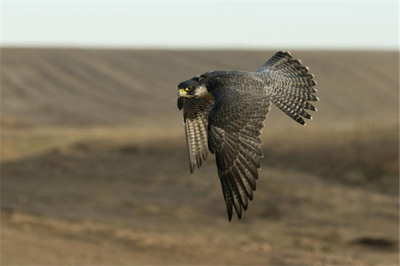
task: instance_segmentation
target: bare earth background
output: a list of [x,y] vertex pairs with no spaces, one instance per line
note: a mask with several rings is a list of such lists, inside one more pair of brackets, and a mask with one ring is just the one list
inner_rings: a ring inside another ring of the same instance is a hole
[[205,51],[22,49],[2,48],[1,53],[1,259],[2,265],[75,265],[172,264],[375,265],[398,265],[399,209],[399,90],[399,52],[292,51],[294,57],[302,60],[316,77],[321,101],[316,104],[319,110],[304,128],[274,107],[267,120],[263,135],[264,156],[255,199],[242,219],[228,222],[224,202],[213,159],[209,158],[204,167],[190,176],[181,115],[176,106],[177,83],[207,71],[223,69],[256,70],[276,51]]

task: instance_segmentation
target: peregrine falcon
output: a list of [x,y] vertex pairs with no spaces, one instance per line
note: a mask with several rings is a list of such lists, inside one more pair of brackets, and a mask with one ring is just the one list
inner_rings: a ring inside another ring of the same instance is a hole
[[260,160],[263,156],[261,148],[262,141],[260,137],[264,122],[271,107],[271,102],[298,123],[305,125],[304,118],[313,119],[307,110],[318,111],[309,101],[317,101],[314,76],[309,73],[309,69],[298,60],[294,59],[290,53],[281,51],[277,53],[262,66],[257,72],[235,71],[211,71],[178,84],[178,108],[183,110],[183,114],[189,157],[190,172],[193,173],[196,166],[200,168],[203,160],[207,159],[207,150],[215,155],[218,172],[227,209],[229,221],[232,220],[233,208],[240,220],[243,211],[248,209],[248,201],[253,199],[253,193],[256,189],[256,182],[260,165]]

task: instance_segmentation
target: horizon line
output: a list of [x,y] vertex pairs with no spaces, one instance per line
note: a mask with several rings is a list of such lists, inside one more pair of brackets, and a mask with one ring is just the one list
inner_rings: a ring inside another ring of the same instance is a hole
[[378,47],[342,46],[338,47],[320,46],[287,46],[283,45],[279,47],[277,46],[225,46],[221,45],[211,46],[173,46],[151,45],[77,45],[67,44],[63,45],[53,44],[33,44],[29,45],[21,44],[0,44],[0,49],[60,49],[105,50],[168,50],[175,51],[182,50],[186,51],[195,50],[203,51],[212,50],[225,50],[229,51],[242,50],[254,51],[265,50],[289,50],[316,51],[377,51],[400,52],[400,47]]

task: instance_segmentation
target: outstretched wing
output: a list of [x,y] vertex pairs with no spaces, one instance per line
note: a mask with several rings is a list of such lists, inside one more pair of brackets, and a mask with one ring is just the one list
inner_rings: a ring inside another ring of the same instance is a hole
[[264,83],[261,81],[254,80],[245,85],[247,88],[231,87],[218,88],[213,96],[214,96],[216,104],[211,111],[209,118],[208,133],[208,143],[210,150],[216,157],[216,162],[228,213],[229,221],[232,217],[234,207],[238,217],[240,220],[242,213],[242,209],[246,210],[248,206],[248,200],[253,200],[253,193],[256,189],[256,181],[258,178],[258,170],[260,167],[260,159],[262,156],[261,146],[262,142],[260,137],[262,128],[270,107],[270,100],[264,91]]
[[309,69],[302,64],[300,60],[293,59],[292,55],[288,52],[281,52],[283,51],[277,53],[262,66],[258,71],[265,82],[267,86],[267,93],[271,95],[271,101],[279,108],[298,123],[305,125],[305,122],[303,118],[312,119],[312,117],[306,110],[317,111],[317,109],[308,101],[318,101],[319,99],[313,94],[317,92],[315,88],[316,82],[312,74],[308,73]]
[[200,98],[194,97],[192,98],[182,97],[178,99],[178,108],[183,110],[186,137],[188,149],[190,168],[190,172],[193,173],[196,165],[199,169],[202,164],[202,160],[206,160],[207,156],[207,132],[208,116],[211,109],[214,103],[214,99],[204,98]]

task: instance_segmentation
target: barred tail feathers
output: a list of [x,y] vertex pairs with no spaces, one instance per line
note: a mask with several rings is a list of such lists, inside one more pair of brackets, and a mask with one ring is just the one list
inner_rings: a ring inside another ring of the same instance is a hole
[[261,67],[258,71],[266,84],[267,90],[271,97],[272,102],[286,114],[300,124],[305,125],[305,122],[303,118],[312,119],[312,116],[305,110],[318,111],[309,101],[318,101],[319,99],[314,94],[318,91],[314,88],[317,84],[312,74],[308,73],[309,69],[302,64],[300,60],[293,59],[292,55],[288,52],[278,52]]

